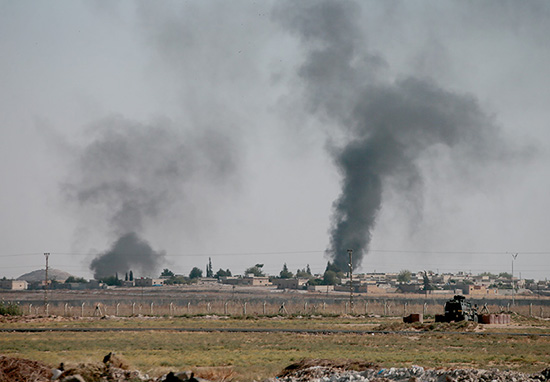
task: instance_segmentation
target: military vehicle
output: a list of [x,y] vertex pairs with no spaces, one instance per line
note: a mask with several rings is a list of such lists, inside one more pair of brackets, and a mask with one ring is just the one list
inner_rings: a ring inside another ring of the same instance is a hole
[[445,312],[444,315],[436,315],[435,318],[436,322],[449,322],[468,321],[479,322],[479,316],[477,310],[477,303],[473,307],[470,302],[466,301],[465,297],[461,295],[455,295],[452,299],[446,302],[444,308]]

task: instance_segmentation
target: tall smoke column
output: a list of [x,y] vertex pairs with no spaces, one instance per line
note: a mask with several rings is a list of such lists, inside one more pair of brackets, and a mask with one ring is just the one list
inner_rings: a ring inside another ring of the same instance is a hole
[[116,238],[110,249],[98,255],[89,266],[95,277],[99,278],[134,269],[152,276],[162,265],[165,252],[153,250],[149,243],[140,237],[146,229],[147,225],[157,223],[166,211],[172,211],[185,200],[191,187],[196,184],[223,182],[235,167],[235,157],[232,147],[232,139],[217,131],[205,129],[199,133],[192,133],[165,120],[157,121],[150,124],[142,124],[119,117],[108,117],[91,126],[92,140],[81,149],[79,158],[75,163],[71,177],[65,186],[68,198],[77,203],[80,216],[88,220],[98,216],[101,221],[106,221],[109,230]]
[[421,155],[427,154],[427,149],[436,145],[452,150],[454,157],[461,162],[485,159],[494,155],[494,147],[500,144],[498,133],[490,118],[482,112],[473,97],[455,94],[441,88],[433,81],[412,77],[394,81],[385,79],[381,74],[386,66],[383,58],[369,52],[367,42],[359,27],[359,6],[352,2],[324,1],[289,2],[277,8],[274,15],[281,24],[297,36],[309,49],[304,63],[299,70],[308,106],[311,111],[338,126],[345,136],[345,143],[336,147],[332,145],[330,151],[342,176],[341,194],[335,202],[330,232],[330,243],[326,252],[340,269],[347,269],[347,249],[353,249],[355,266],[359,265],[368,249],[377,217],[382,205],[384,189],[388,187],[399,187],[398,191],[412,202],[421,200],[422,176],[417,162]]

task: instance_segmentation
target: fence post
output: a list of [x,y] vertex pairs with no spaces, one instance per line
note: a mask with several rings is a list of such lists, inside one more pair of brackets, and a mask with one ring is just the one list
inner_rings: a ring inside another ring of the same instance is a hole
[[326,308],[326,302],[323,302],[323,312],[325,312]]
[[308,304],[307,300],[304,304],[304,313],[307,313]]
[[403,316],[406,316],[407,314],[407,307],[408,303],[406,302],[404,303]]
[[169,307],[169,314],[172,315],[173,315],[173,302],[170,302]]
[[64,315],[67,316],[68,314],[68,303],[65,303],[64,308]]
[[45,306],[45,315],[48,316],[49,316],[49,304],[48,302]]
[[387,302],[388,301],[384,300],[384,316],[387,316]]
[[228,315],[228,302],[227,300],[224,304],[224,314],[227,315]]
[[368,301],[365,301],[365,315],[368,315],[368,303],[369,305]]
[[348,312],[348,304],[350,303],[346,302],[345,305],[345,312],[343,313],[347,314]]
[[427,313],[427,303],[424,303],[423,306],[423,315],[425,316]]
[[544,318],[543,306],[541,306],[540,309],[540,318]]
[[29,315],[32,315],[32,304],[33,303],[29,304]]
[[190,314],[190,307],[191,303],[189,302],[188,301],[187,308],[187,313]]
[[116,306],[115,316],[118,316],[119,314],[119,309],[120,303],[117,303]]
[[266,315],[266,304],[267,304],[265,300],[263,303],[263,315]]
[[133,302],[132,305],[132,316],[136,315],[135,314],[135,302]]
[[81,306],[81,317],[84,317],[84,310],[85,302],[83,302]]
[[150,314],[153,315],[153,304],[155,303],[151,302],[150,307]]
[[529,316],[532,317],[532,303],[530,303],[529,306]]
[[243,309],[243,315],[245,315],[246,317],[247,311],[247,302],[244,302]]
[[211,311],[211,304],[209,301],[207,304],[207,313],[210,313]]

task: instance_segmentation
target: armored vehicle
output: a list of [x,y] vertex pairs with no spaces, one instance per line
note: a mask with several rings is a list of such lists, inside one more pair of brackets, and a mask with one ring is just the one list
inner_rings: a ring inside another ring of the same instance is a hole
[[452,299],[446,302],[444,308],[445,312],[444,315],[436,315],[436,322],[446,322],[469,321],[478,322],[479,318],[477,310],[477,304],[472,307],[472,304],[466,300],[464,296],[460,295],[455,295]]

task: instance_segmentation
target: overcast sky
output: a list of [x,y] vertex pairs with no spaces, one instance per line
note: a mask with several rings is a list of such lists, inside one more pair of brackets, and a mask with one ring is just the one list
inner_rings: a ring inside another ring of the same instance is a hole
[[[520,253],[514,263],[514,274],[526,278],[550,277],[549,217],[550,211],[550,43],[550,4],[546,1],[366,1],[354,2],[186,1],[0,1],[0,276],[14,277],[44,267],[44,252],[50,252],[50,266],[89,279],[91,260],[108,251],[121,236],[133,231],[155,251],[159,261],[141,273],[155,276],[160,267],[187,275],[193,266],[204,268],[211,256],[214,270],[229,268],[235,275],[260,262],[268,274],[277,274],[285,262],[292,272],[309,264],[314,272],[323,272],[328,259],[324,252],[335,248],[334,227],[351,216],[372,216],[357,237],[366,250],[356,272],[423,270],[446,272],[511,272],[512,253]],[[385,172],[378,174],[381,203],[366,211],[353,205],[347,213],[333,209],[346,203],[350,157],[361,146],[352,168],[359,179],[380,158]]]

